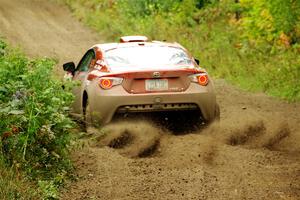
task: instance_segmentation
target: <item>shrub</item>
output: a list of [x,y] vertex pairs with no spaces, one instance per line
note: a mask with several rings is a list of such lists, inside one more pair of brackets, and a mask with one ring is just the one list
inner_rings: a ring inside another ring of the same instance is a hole
[[[115,40],[122,35],[147,35],[150,39],[175,41],[180,43],[192,52],[194,56],[201,60],[201,65],[208,69],[211,74],[219,78],[224,78],[239,85],[243,88],[260,91],[289,100],[300,100],[299,54],[300,50],[299,45],[294,41],[292,35],[300,34],[300,28],[299,23],[295,23],[298,18],[291,18],[286,15],[290,12],[293,16],[299,16],[299,1],[269,0],[240,0],[240,4],[233,0],[179,0],[173,1],[166,8],[162,0],[133,1],[129,0],[96,0],[92,1],[82,0],[66,0],[77,16],[90,26],[98,31],[108,39]],[[283,27],[279,26],[284,18],[289,18]],[[283,31],[293,31],[288,34]],[[293,39],[294,45],[290,45]],[[235,18],[243,17],[241,20]]]
[[265,40],[271,43],[277,42],[282,43],[287,46],[291,43],[295,43],[300,37],[299,31],[300,9],[300,1],[274,0],[241,0],[241,5],[244,9],[243,16],[243,27],[245,31],[247,37],[256,39],[257,40]]
[[55,61],[48,59],[42,59],[30,60],[17,51],[9,49],[3,41],[0,41],[0,103],[0,158],[6,166],[25,173],[32,181],[43,180],[61,180],[56,182],[59,184],[62,180],[57,177],[62,177],[66,175],[66,171],[72,167],[68,155],[68,148],[70,141],[69,131],[73,124],[68,115],[68,108],[73,98],[71,93],[63,90],[60,82],[52,77],[52,71]]

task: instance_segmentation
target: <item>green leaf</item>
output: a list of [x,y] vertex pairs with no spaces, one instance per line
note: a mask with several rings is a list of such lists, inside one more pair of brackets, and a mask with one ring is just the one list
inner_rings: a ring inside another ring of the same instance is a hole
[[25,113],[23,110],[12,110],[8,113],[10,114],[15,115],[21,115]]

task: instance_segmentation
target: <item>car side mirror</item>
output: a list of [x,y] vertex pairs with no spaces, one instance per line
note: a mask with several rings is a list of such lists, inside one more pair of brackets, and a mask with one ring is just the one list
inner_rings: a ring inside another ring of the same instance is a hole
[[69,62],[64,64],[63,65],[63,70],[69,72],[71,72],[73,74],[75,71],[75,66],[74,62]]
[[200,60],[199,59],[195,59],[195,61],[197,64],[198,66],[200,64]]

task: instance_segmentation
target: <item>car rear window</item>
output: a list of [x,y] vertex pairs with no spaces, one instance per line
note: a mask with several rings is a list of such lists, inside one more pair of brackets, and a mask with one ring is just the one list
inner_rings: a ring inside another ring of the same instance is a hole
[[192,61],[190,57],[186,53],[183,49],[175,47],[159,46],[137,46],[135,47],[123,47],[110,50],[106,51],[105,55],[105,59],[108,65],[112,67],[116,67],[137,68],[147,68],[151,67],[151,68],[174,65],[179,66],[183,66],[192,65]]

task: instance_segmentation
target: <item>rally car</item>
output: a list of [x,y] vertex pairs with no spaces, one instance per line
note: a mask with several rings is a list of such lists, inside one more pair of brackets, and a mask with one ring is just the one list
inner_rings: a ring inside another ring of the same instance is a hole
[[175,117],[180,111],[180,116],[185,117],[182,111],[191,111],[196,114],[192,116],[206,125],[220,117],[219,107],[217,103],[212,79],[208,74],[206,70],[199,66],[199,61],[192,56],[184,47],[177,43],[170,43],[159,41],[149,41],[147,37],[143,36],[123,36],[118,43],[111,43],[97,44],[88,49],[76,67],[74,62],[64,63],[63,68],[71,80],[80,82],[80,86],[73,88],[75,99],[72,108],[74,113],[82,115],[86,124],[108,124],[116,115],[132,113],[151,113],[166,112]]

